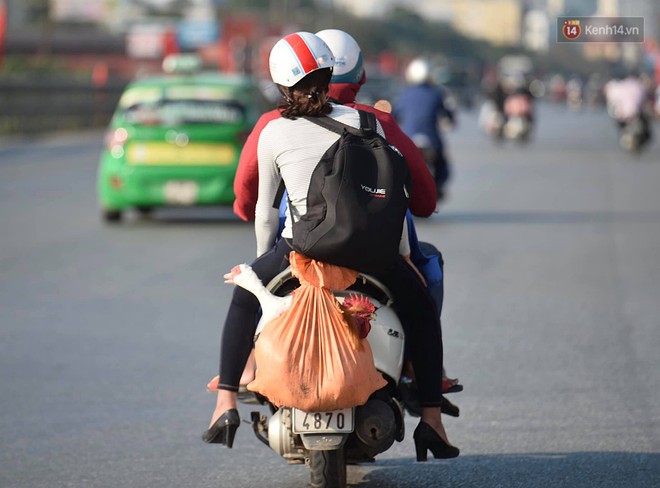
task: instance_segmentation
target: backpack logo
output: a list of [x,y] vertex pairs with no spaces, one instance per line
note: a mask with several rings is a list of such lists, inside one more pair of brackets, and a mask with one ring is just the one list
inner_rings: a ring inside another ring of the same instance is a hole
[[386,189],[384,188],[372,188],[363,184],[361,184],[361,189],[368,193],[373,197],[378,198],[386,198]]

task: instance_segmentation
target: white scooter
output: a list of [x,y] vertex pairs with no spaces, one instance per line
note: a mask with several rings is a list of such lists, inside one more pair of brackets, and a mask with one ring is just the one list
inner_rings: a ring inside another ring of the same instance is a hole
[[[373,461],[374,457],[390,448],[395,441],[401,442],[404,438],[404,411],[397,386],[400,378],[404,356],[404,331],[397,316],[391,307],[392,297],[383,284],[366,275],[360,275],[355,284],[345,291],[335,294],[340,302],[351,292],[365,295],[376,307],[368,338],[377,370],[382,373],[388,385],[373,393],[365,404],[337,411],[323,412],[306,412],[285,406],[278,408],[261,395],[251,392],[251,397],[242,396],[243,403],[258,403],[269,406],[271,417],[258,411],[251,412],[251,422],[257,438],[283,457],[290,464],[307,464],[310,470],[311,486],[315,488],[346,488],[346,464]],[[272,280],[266,288],[271,294],[282,297],[289,295],[298,285],[298,280],[286,269]],[[256,341],[265,324],[263,319],[259,324],[255,337]]]

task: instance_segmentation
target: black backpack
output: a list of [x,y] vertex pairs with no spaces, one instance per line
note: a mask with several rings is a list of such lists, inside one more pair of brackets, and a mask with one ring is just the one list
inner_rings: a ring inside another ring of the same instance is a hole
[[[321,261],[354,269],[361,272],[378,274],[390,268],[397,260],[404,219],[409,202],[409,173],[406,161],[400,152],[377,133],[376,119],[373,113],[360,111],[360,129],[345,125],[329,117],[303,117],[311,122],[340,134],[340,138],[324,154],[312,174],[307,197],[307,211],[298,222],[293,223],[292,248],[305,256]],[[284,189],[283,180],[275,201],[279,205]]]

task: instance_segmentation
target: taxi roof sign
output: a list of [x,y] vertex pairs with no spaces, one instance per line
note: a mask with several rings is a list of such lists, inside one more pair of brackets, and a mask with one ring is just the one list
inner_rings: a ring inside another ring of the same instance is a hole
[[162,64],[162,68],[164,72],[169,74],[190,73],[194,73],[200,71],[202,64],[201,59],[196,54],[172,54],[165,57]]

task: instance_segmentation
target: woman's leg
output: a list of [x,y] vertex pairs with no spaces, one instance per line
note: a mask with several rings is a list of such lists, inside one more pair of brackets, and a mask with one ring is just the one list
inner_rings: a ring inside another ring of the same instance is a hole
[[[220,377],[218,395],[215,409],[211,421],[211,426],[226,410],[236,407],[236,398],[242,373],[253,346],[253,338],[257,323],[257,317],[259,309],[259,302],[252,293],[240,287],[235,287],[226,319],[222,336],[220,355]],[[256,259],[251,265],[252,269],[265,284],[288,266],[288,257],[291,250],[285,240],[280,240],[275,248]]]
[[435,407],[441,405],[441,393],[443,354],[441,328],[436,306],[428,290],[419,279],[414,270],[401,258],[389,273],[377,277],[382,280],[394,296],[395,306],[404,328],[420,396],[420,402],[423,407]]
[[393,295],[398,314],[402,321],[406,335],[406,340],[410,346],[410,352],[418,388],[422,410],[421,421],[429,425],[445,443],[449,444],[441,416],[443,348],[440,322],[436,305],[428,290],[406,262],[401,258],[396,266],[388,273],[377,277],[384,282]]

